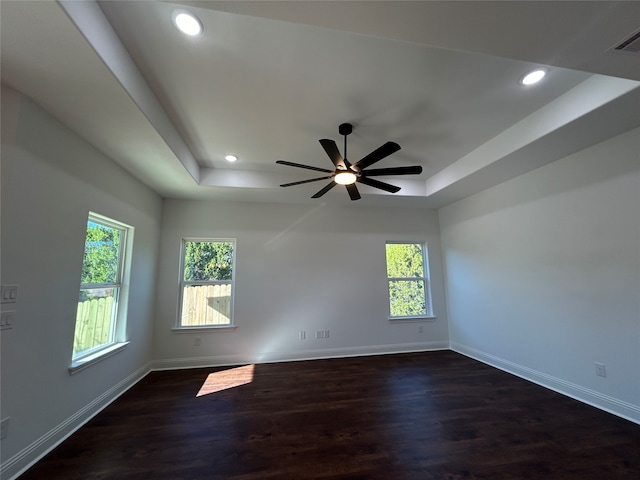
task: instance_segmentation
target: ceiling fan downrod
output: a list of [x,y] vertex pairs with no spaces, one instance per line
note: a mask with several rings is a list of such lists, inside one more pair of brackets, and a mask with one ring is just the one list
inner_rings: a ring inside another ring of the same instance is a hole
[[350,165],[347,159],[347,136],[352,133],[353,129],[352,124],[348,123],[344,123],[339,125],[339,134],[344,136],[344,158],[343,158],[346,168],[349,169]]

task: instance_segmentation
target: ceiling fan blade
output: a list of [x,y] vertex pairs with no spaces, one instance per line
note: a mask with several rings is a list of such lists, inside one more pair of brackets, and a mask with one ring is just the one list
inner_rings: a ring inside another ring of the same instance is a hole
[[383,145],[366,156],[353,165],[356,169],[362,170],[388,156],[397,151],[401,148],[397,143],[393,142],[388,142]]
[[333,171],[331,170],[316,167],[312,166],[295,163],[290,162],[282,160],[279,160],[275,162],[278,164],[290,166],[307,169],[317,171],[328,173],[333,173]]
[[342,157],[335,142],[330,139],[319,139],[320,143],[327,154],[337,169],[344,170],[348,169]]
[[316,178],[300,181],[283,184],[280,185],[280,187],[286,187],[303,184],[322,180],[329,179],[333,177],[333,175],[328,176]]
[[355,184],[348,184],[350,185],[346,185],[346,188],[352,201],[360,199],[361,197],[357,188]]
[[357,181],[366,185],[393,193],[397,192],[402,188],[387,183],[361,176]]
[[311,197],[312,198],[319,198],[329,191],[331,189],[336,186],[336,182],[332,181],[330,183]]
[[407,166],[405,167],[395,167],[376,169],[368,170],[362,173],[363,175],[370,176],[402,175],[416,175],[422,173],[422,166]]

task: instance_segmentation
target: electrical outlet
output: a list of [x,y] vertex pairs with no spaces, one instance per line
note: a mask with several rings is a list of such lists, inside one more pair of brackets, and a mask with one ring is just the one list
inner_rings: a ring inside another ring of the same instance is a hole
[[306,331],[299,331],[299,339],[301,340],[305,340],[306,338]]
[[604,364],[602,363],[595,362],[594,365],[595,365],[595,369],[596,375],[603,377],[606,377],[606,369]]
[[194,340],[194,346],[201,346],[201,337],[195,337]]
[[10,417],[1,420],[0,425],[0,439],[3,439],[7,437],[9,428],[9,423]]

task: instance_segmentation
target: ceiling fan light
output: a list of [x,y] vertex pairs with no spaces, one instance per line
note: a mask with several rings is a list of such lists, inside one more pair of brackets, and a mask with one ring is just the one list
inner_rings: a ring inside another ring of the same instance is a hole
[[334,178],[334,181],[339,184],[344,185],[350,185],[355,183],[357,179],[357,177],[354,173],[348,172],[341,172],[337,174],[336,174]]

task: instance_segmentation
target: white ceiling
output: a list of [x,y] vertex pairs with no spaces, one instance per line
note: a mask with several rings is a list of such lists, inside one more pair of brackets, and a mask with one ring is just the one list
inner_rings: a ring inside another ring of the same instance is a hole
[[[640,28],[640,2],[380,2],[269,2],[45,1],[0,1],[2,81],[25,94],[164,197],[283,202],[350,203],[342,186],[315,200],[308,198],[328,182],[324,181],[286,188],[278,184],[317,177],[317,173],[275,164],[278,159],[332,169],[332,165],[317,140],[330,137],[343,149],[337,126],[345,121],[355,124],[348,146],[349,159],[354,162],[387,141],[397,142],[403,148],[375,166],[423,165],[423,175],[382,179],[403,188],[393,195],[359,184],[362,205],[415,206],[439,207],[640,125],[640,54],[611,50]],[[185,37],[172,26],[171,14],[179,7],[198,15],[205,28],[201,37]],[[525,72],[539,65],[549,66],[549,76],[536,87],[523,87],[517,82]],[[223,160],[229,152],[240,157],[234,165]]]

